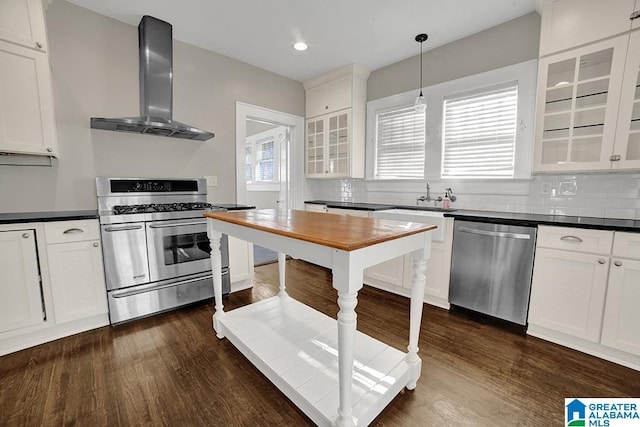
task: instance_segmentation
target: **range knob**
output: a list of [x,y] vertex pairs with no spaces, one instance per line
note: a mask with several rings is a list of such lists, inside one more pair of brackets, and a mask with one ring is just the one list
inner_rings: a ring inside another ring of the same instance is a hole
[[134,186],[133,184],[133,189],[136,191],[140,191],[144,188],[143,187],[142,183],[138,181],[139,182],[135,182]]

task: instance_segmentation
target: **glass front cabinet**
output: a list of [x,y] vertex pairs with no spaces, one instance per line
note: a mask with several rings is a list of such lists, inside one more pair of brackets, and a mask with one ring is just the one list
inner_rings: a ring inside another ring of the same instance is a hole
[[640,65],[640,33],[633,33],[630,40],[629,34],[589,45],[581,48],[540,59],[538,79],[536,138],[534,158],[534,170],[539,172],[587,171],[635,168],[640,167],[640,95],[638,88]]
[[338,112],[307,120],[306,145],[306,173],[308,177],[351,177],[350,162],[351,109],[346,109]]

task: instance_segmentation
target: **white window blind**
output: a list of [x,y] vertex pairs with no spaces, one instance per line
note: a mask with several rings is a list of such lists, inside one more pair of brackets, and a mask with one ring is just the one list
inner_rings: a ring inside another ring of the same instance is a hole
[[425,112],[416,112],[412,104],[411,106],[376,113],[376,141],[375,174],[376,179],[424,178],[425,158]]
[[257,151],[256,156],[256,168],[257,166],[256,180],[262,182],[272,182],[276,181],[275,176],[274,153],[274,138],[272,137],[271,137],[256,141],[256,147]]
[[505,86],[495,87],[471,95],[444,98],[442,178],[508,178],[514,176],[514,162],[517,116],[517,99],[518,91],[517,82],[513,82]]

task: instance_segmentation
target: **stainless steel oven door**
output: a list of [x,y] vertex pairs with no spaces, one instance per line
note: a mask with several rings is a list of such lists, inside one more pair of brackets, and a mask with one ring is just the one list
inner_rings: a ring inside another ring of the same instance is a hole
[[[186,219],[178,221],[158,221],[150,222],[146,225],[150,275],[153,282],[202,272],[211,271],[210,248],[205,219]],[[228,265],[228,251],[222,250],[227,259],[223,261],[223,267]],[[223,249],[228,244],[223,242]]]
[[103,254],[107,289],[111,290],[149,282],[150,278],[147,259],[147,249],[145,228],[143,222],[106,225],[101,225],[101,233],[103,245]]

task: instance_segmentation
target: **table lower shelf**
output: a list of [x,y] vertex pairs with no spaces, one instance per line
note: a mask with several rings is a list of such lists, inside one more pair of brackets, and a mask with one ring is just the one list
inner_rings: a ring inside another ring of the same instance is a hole
[[[219,331],[273,383],[318,425],[332,425],[338,415],[339,397],[338,368],[338,344],[337,321],[287,296],[277,296],[226,313],[218,319]],[[405,386],[409,381],[411,367],[405,360],[406,354],[357,331],[355,342],[354,370],[352,380],[352,413],[357,425],[368,425]]]

